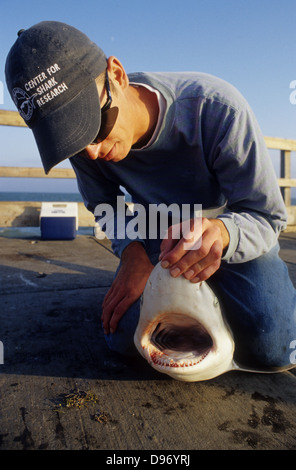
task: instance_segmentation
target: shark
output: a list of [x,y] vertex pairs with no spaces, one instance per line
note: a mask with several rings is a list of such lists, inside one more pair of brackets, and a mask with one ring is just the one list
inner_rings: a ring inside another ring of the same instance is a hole
[[270,373],[275,371],[245,368],[234,360],[235,343],[231,329],[227,322],[221,305],[216,295],[206,281],[198,283],[192,283],[183,277],[173,278],[167,270],[158,263],[154,268],[150,275],[141,298],[140,313],[139,319],[134,336],[134,343],[138,351],[155,370],[168,375],[177,380],[191,382],[209,380],[232,370],[250,372]]

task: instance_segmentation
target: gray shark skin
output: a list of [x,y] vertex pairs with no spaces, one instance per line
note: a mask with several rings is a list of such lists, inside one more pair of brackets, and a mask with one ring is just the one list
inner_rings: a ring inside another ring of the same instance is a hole
[[148,280],[142,296],[139,321],[134,336],[134,342],[138,351],[148,362],[157,371],[168,375],[177,380],[192,382],[208,380],[232,370],[267,373],[276,372],[269,370],[260,370],[244,368],[236,363],[234,359],[235,344],[231,330],[225,319],[220,303],[207,282],[191,283],[183,277],[173,278],[167,270],[157,263]]

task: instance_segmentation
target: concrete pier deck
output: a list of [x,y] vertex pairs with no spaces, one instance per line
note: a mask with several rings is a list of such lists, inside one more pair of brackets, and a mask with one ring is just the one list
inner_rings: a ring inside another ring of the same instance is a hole
[[[4,363],[0,364],[0,450],[142,450],[154,451],[169,450],[181,451],[190,450],[296,450],[296,370],[275,374],[261,374],[230,372],[210,381],[195,383],[178,382],[156,372],[139,357],[139,361],[131,363],[110,352],[105,343],[100,326],[100,304],[111,283],[118,261],[111,252],[108,241],[99,242],[89,235],[78,235],[74,241],[44,241],[33,235],[19,235],[15,229],[15,235],[0,234],[0,338]],[[296,286],[296,231],[281,235],[281,255],[288,265],[293,282]]]

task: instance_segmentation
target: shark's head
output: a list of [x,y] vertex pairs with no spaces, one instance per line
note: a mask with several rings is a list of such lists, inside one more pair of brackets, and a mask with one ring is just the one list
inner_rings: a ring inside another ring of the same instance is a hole
[[211,379],[233,368],[234,343],[231,332],[224,320],[219,302],[214,293],[206,282],[195,284],[190,282],[183,277],[173,278],[168,271],[164,269],[158,264],[151,273],[145,288],[142,298],[139,322],[134,337],[136,347],[141,355],[147,360],[150,365],[160,372],[165,373],[176,379],[186,381],[197,381]]

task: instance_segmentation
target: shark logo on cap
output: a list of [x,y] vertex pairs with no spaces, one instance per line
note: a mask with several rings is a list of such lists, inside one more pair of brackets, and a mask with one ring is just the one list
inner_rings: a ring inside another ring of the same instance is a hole
[[20,114],[25,121],[29,121],[31,118],[35,109],[34,98],[39,94],[35,93],[31,96],[25,91],[18,87],[17,87],[12,90],[12,93],[13,99],[18,109]]

